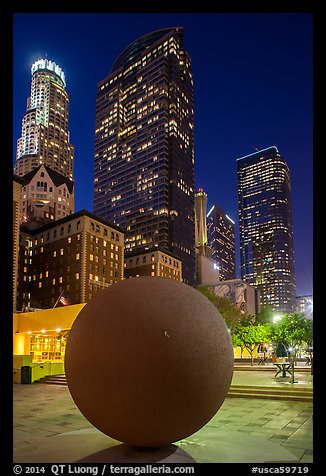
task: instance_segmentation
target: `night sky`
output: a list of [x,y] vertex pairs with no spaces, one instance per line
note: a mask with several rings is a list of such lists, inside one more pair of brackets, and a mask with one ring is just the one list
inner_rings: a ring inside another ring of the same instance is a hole
[[[13,165],[15,161],[16,142],[21,133],[21,122],[26,109],[26,100],[30,93],[30,69],[33,62],[44,57],[56,62],[64,71],[70,100],[70,141],[75,147],[74,173],[75,183],[75,211],[82,209],[93,210],[93,167],[96,89],[98,83],[106,77],[118,55],[131,43],[142,35],[161,28],[183,26],[185,47],[191,57],[194,83],[195,151],[195,186],[203,188],[208,195],[208,211],[215,202],[236,222],[236,234],[238,247],[238,217],[236,159],[272,145],[276,146],[290,167],[292,192],[295,260],[297,295],[313,294],[313,225],[312,221],[313,183],[313,15],[309,13],[84,13],[16,13],[13,17]],[[239,259],[237,254],[236,269],[239,278]]]

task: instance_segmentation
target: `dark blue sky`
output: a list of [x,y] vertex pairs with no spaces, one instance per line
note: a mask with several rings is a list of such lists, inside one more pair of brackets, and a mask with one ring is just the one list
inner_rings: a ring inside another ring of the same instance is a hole
[[274,145],[289,164],[291,174],[297,295],[310,294],[313,290],[313,232],[312,211],[313,179],[313,15],[308,13],[64,13],[19,13],[13,15],[13,151],[16,152],[16,142],[21,132],[21,121],[26,109],[26,100],[30,93],[30,67],[34,61],[45,56],[59,64],[65,73],[70,102],[70,140],[75,148],[75,212],[83,208],[93,211],[93,172],[96,85],[107,76],[113,63],[122,50],[142,35],[160,28],[179,26],[184,28],[185,48],[191,55],[194,83],[195,143],[195,188],[201,187],[208,193],[208,209],[216,202],[235,222],[238,235],[238,225],[236,159],[260,149]]

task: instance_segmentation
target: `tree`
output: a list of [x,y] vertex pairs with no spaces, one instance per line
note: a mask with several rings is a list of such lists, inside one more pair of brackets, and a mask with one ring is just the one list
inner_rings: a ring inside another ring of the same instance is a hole
[[249,353],[251,358],[251,365],[253,365],[253,355],[256,348],[261,344],[269,340],[270,334],[270,328],[268,325],[254,324],[244,326],[239,326],[235,331],[234,335],[231,334],[233,345],[236,345],[246,349]]
[[275,342],[284,344],[291,351],[294,361],[296,360],[299,348],[304,344],[312,343],[313,337],[313,324],[312,320],[306,318],[303,313],[294,313],[296,312],[282,315],[282,318],[271,326],[271,339]]
[[273,318],[275,315],[275,311],[271,305],[266,305],[262,306],[258,314],[257,315],[257,322],[260,324],[272,324],[273,320]]
[[239,326],[242,321],[246,319],[246,322],[251,322],[256,318],[247,314],[242,314],[241,310],[237,306],[233,305],[231,301],[225,297],[217,296],[207,287],[202,286],[198,288],[195,288],[211,301],[212,303],[218,310],[225,321],[228,328],[232,334]]

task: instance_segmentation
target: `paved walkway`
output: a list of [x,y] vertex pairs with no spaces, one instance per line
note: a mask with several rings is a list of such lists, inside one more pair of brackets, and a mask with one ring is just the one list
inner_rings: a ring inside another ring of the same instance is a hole
[[[52,463],[95,462],[144,463],[158,462],[163,463],[203,463],[207,462],[220,463],[309,463],[313,462],[313,412],[312,403],[283,401],[270,399],[264,400],[249,398],[226,398],[222,406],[210,422],[194,434],[173,444],[155,449],[130,447],[105,435],[92,426],[79,411],[72,399],[67,386],[34,383],[29,385],[15,384],[13,389],[14,403],[14,463]],[[261,385],[290,385],[283,379],[275,380],[272,373],[261,370],[251,371],[241,370],[234,372],[232,384]],[[291,385],[312,386],[312,377],[309,372],[299,372],[295,375],[299,383]]]

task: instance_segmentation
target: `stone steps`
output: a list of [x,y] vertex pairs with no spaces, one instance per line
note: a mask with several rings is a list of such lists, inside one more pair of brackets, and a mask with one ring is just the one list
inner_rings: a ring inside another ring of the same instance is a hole
[[[313,402],[313,389],[308,387],[295,387],[296,384],[286,385],[285,383],[283,387],[275,386],[243,385],[231,385],[227,397],[234,398],[247,398],[266,399],[308,402]],[[37,383],[61,385],[67,385],[66,377],[63,373],[62,375],[52,375],[41,378]]]
[[65,374],[62,374],[58,375],[52,375],[46,376],[35,382],[36,383],[50,384],[63,385],[67,385],[66,377]]
[[267,386],[243,385],[231,385],[227,397],[247,398],[254,398],[293,401],[309,402],[313,402],[313,392],[312,388],[304,387],[295,387],[296,384],[290,384],[295,386],[294,387],[290,386],[278,387]]

